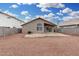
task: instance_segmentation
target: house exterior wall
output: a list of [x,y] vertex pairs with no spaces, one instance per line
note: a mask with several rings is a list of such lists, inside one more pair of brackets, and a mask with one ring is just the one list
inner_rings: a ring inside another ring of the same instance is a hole
[[20,21],[15,19],[16,18],[13,18],[4,14],[0,13],[0,26],[11,27],[21,28],[21,25],[24,23]]
[[[32,22],[28,24],[27,24],[22,27],[22,32],[24,33],[28,33],[26,32],[30,31],[34,33],[40,32],[44,32],[44,21],[40,20],[36,20]],[[37,31],[37,24],[40,23],[42,24],[42,31]]]
[[[34,33],[44,33],[44,23],[49,23],[42,20],[38,19],[38,20],[33,21],[29,23],[22,26],[22,32],[24,33],[28,33],[26,32],[30,31]],[[42,24],[42,31],[37,31],[37,24],[40,23]]]

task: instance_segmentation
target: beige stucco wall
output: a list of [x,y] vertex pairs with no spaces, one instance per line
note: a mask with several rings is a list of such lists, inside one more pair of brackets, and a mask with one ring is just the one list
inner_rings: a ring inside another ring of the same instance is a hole
[[[28,33],[26,32],[30,31],[34,33],[43,33],[44,31],[44,23],[49,23],[42,20],[38,19],[40,20],[36,20],[31,22],[27,24],[22,26],[22,32],[24,33]],[[43,30],[41,31],[37,31],[37,24],[40,23],[42,24]]]

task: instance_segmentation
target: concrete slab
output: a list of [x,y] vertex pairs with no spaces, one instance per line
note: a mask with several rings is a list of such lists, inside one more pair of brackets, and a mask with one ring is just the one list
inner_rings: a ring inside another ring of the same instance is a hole
[[38,34],[26,34],[25,37],[34,37],[32,38],[37,37],[45,37],[56,36],[69,36],[71,35],[67,35],[59,33],[42,33]]

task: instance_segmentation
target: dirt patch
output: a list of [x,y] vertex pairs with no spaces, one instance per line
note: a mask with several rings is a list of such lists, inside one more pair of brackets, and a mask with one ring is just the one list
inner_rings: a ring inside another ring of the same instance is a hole
[[48,37],[34,38],[24,38],[24,34],[18,34],[14,35],[5,37],[4,41],[3,39],[1,39],[2,38],[4,37],[2,37],[0,39],[0,55],[10,55],[8,56],[12,55],[17,56],[15,55],[20,56],[24,56],[28,55],[33,56],[38,56],[36,55],[41,56],[50,56],[57,55],[55,56],[61,55],[59,56],[64,55],[69,55],[67,56],[73,55],[77,55],[75,56],[79,55],[79,37],[73,36],[58,36]]

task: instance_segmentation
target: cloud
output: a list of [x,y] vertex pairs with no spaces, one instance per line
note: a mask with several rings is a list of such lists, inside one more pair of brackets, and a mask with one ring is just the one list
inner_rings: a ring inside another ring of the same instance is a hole
[[31,13],[30,15],[28,11],[23,11],[22,10],[21,15],[24,16],[24,22],[28,22],[28,21],[32,20],[32,18]]
[[52,11],[47,9],[50,8],[64,8],[66,6],[64,4],[58,3],[48,3],[44,4],[39,4],[35,6],[39,7],[42,12],[50,12]]
[[24,15],[25,16],[29,14],[29,12],[27,11],[23,11],[22,10],[21,15]]
[[74,20],[77,18],[79,19],[79,11],[71,11],[73,12],[69,13],[69,15],[64,17],[63,18],[64,21],[69,20],[75,19]]
[[24,18],[27,19],[28,19],[28,20],[32,18],[28,16]]
[[72,9],[68,8],[64,8],[66,9],[62,10],[62,13],[71,13],[72,11]]
[[61,10],[55,14],[58,14],[56,15],[63,16],[62,10]]
[[24,20],[24,22],[28,22],[28,21],[32,20],[32,18],[28,16],[26,16]]
[[10,12],[7,10],[3,12],[5,13],[15,17],[19,17],[18,16],[17,14],[14,14]]
[[48,13],[50,14],[40,15],[36,15],[36,18],[40,17],[52,22],[56,22],[55,23],[59,20],[60,20],[60,17],[57,16],[53,13]]
[[74,17],[68,16],[66,16],[62,18],[62,20],[66,21],[69,20],[70,20]]
[[36,18],[39,18],[40,17],[49,21],[57,24],[58,20],[60,20],[60,17],[55,15],[54,13],[47,13],[49,14],[39,15],[34,16],[36,17],[26,16],[24,21],[27,22]]
[[43,12],[51,12],[51,11],[45,8],[44,8],[39,9]]
[[53,13],[49,13],[48,15],[44,15],[44,18],[47,20],[56,24],[58,24],[59,20],[61,20],[59,16],[58,16]]
[[36,15],[35,18],[40,18],[38,17],[44,18],[44,16],[42,15]]
[[59,11],[62,13],[67,13],[69,15],[67,16],[63,16],[62,20],[67,21],[65,20],[70,20],[74,19],[74,21],[77,17],[79,20],[79,11],[73,11],[73,10],[69,8],[64,8],[66,9]]
[[50,13],[49,12],[48,17],[54,17],[56,15],[54,13]]
[[64,15],[60,12],[59,12],[56,14],[62,16]]
[[37,4],[35,3],[16,3],[19,5],[24,5],[29,4],[27,5]]
[[3,10],[1,9],[0,9],[1,12]]
[[28,3],[16,3],[19,5],[26,5]]
[[37,15],[34,17],[39,18],[37,17],[46,18],[50,18],[55,16],[55,14],[51,13],[43,15]]
[[79,19],[79,15],[78,17],[66,16],[61,19],[65,21],[71,20],[74,20]]
[[73,12],[68,15],[72,16],[79,16],[79,11],[73,11]]
[[18,5],[14,4],[9,7],[11,8],[18,8]]
[[47,3],[45,4],[38,4],[37,7],[42,8],[51,8],[49,7],[56,8],[64,8],[66,6],[64,4],[58,3]]

